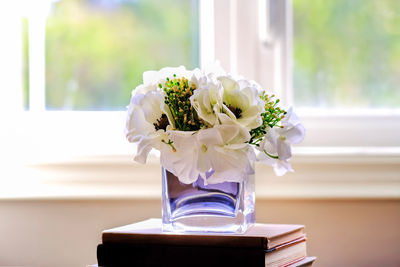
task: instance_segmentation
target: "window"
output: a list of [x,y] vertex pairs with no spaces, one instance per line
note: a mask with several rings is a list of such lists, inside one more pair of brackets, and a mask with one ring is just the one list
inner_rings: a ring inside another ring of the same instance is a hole
[[[39,65],[44,67],[45,74],[42,68],[33,73],[45,80],[32,78],[30,84],[34,95],[43,98],[39,104],[44,105],[47,110],[123,110],[128,102],[131,90],[141,82],[143,71],[170,66],[184,65],[191,69],[199,65],[199,46],[198,3],[194,0],[145,1],[62,0],[42,3],[28,18],[29,34],[24,46],[33,46],[25,62],[32,69],[38,69]],[[44,50],[45,54],[37,55],[37,50]]]
[[[12,69],[14,75],[4,82],[8,82],[6,87],[15,89],[6,91],[4,110],[16,110],[23,122],[20,126],[15,126],[15,134],[10,134],[16,142],[24,143],[27,158],[35,159],[59,157],[64,158],[75,155],[100,155],[133,153],[134,149],[127,145],[123,133],[126,106],[129,102],[131,91],[142,82],[142,73],[147,70],[171,66],[184,65],[189,68],[199,67],[200,56],[199,2],[195,0],[169,0],[160,2],[153,0],[120,0],[112,1],[90,0],[75,0],[43,1],[33,4],[29,1],[21,1],[14,3],[8,3],[3,10],[9,14],[1,19],[2,26],[9,24],[9,36],[5,36],[12,49],[8,48],[8,60],[0,63],[6,69]],[[25,124],[31,130],[25,131],[20,128]]]
[[[169,66],[185,65],[189,68],[199,67],[201,57],[214,58],[200,44],[200,37],[208,34],[210,26],[199,28],[199,9],[211,3],[201,4],[196,0],[169,0],[165,1],[145,0],[62,0],[34,1],[18,0],[4,3],[0,12],[0,28],[3,36],[0,45],[0,72],[8,75],[0,75],[3,88],[0,99],[0,114],[4,129],[0,133],[0,158],[7,163],[1,171],[0,178],[1,197],[44,197],[106,195],[148,195],[147,182],[142,186],[134,180],[148,176],[152,166],[157,165],[139,166],[132,163],[132,158],[135,148],[127,143],[123,134],[126,114],[125,107],[129,102],[131,90],[141,82],[143,71]],[[128,187],[122,181],[127,178],[134,186]],[[157,184],[149,186],[151,192],[157,191]],[[113,191],[110,181],[120,189]],[[21,189],[21,184],[28,185],[25,190]],[[143,172],[143,176],[131,176]]]
[[[4,38],[0,52],[0,71],[9,75],[0,76],[4,87],[21,90],[5,90],[0,99],[0,109],[8,130],[1,133],[2,156],[9,161],[11,153],[16,161],[45,162],[66,159],[62,165],[52,164],[43,167],[52,179],[90,181],[97,186],[104,185],[107,191],[112,181],[124,189],[128,181],[143,194],[147,192],[158,192],[158,167],[155,163],[142,167],[132,165],[131,155],[136,150],[127,144],[123,135],[125,117],[124,106],[128,103],[130,91],[140,82],[142,72],[148,69],[157,69],[164,66],[185,64],[190,68],[206,64],[217,58],[225,69],[257,81],[264,87],[275,92],[287,106],[294,104],[307,130],[306,139],[295,151],[294,166],[297,172],[278,179],[260,179],[258,196],[343,197],[399,197],[400,185],[398,174],[400,164],[399,49],[398,2],[393,0],[342,0],[334,1],[312,0],[262,0],[256,1],[234,0],[170,0],[166,1],[144,0],[70,0],[33,2],[20,0],[7,2],[0,12],[0,24]],[[74,156],[104,156],[81,161]],[[132,172],[139,172],[140,187],[135,181]]]
[[[261,0],[250,2],[238,1],[216,1],[216,24],[215,29],[220,31],[216,36],[215,57],[220,58],[225,68],[260,82],[262,86],[277,93],[285,105],[294,105],[305,123],[307,131],[306,139],[302,146],[325,147],[365,147],[400,146],[398,135],[400,120],[399,82],[398,53],[399,36],[397,27],[399,15],[393,12],[399,4],[395,1],[379,1],[375,0],[359,1],[342,0],[329,2],[316,0],[307,1],[295,0]],[[379,121],[379,127],[371,127],[371,121]],[[347,19],[346,24],[342,22]]]
[[294,102],[297,107],[354,108],[400,108],[400,30],[398,26],[400,22],[400,2],[391,0],[378,1],[374,0],[353,1],[345,0],[330,1],[312,0],[293,0],[293,82]]
[[400,101],[399,58],[398,47],[400,43],[398,26],[399,22],[399,2],[389,0],[368,0],[364,1],[350,0],[327,1],[319,0],[262,0],[256,1],[223,0],[215,2],[215,54],[225,68],[260,82],[263,87],[275,92],[286,106],[293,105],[306,127],[306,137],[303,143],[295,148],[293,163],[296,172],[277,179],[266,177],[258,180],[258,188],[269,188],[268,192],[259,191],[269,196],[336,197],[399,197],[400,183],[398,176],[400,157]]
[[132,89],[142,81],[142,73],[147,70],[154,69],[159,69],[166,66],[175,66],[184,65],[189,68],[197,67],[199,62],[198,35],[198,5],[196,1],[179,0],[159,1],[134,1],[65,0],[52,3],[46,22],[45,43],[46,57],[46,108],[52,110],[124,110],[129,100]]

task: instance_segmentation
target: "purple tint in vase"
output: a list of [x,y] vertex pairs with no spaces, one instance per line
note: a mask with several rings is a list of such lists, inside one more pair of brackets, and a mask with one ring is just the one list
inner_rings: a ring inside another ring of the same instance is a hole
[[[251,225],[255,223],[255,187],[254,174],[244,178],[242,183],[232,182],[227,182],[205,185],[203,178],[199,177],[194,183],[190,184],[181,183],[177,177],[162,167],[162,209],[163,231],[186,232],[214,232],[237,233],[244,233]],[[214,173],[211,171],[206,174],[206,179]]]

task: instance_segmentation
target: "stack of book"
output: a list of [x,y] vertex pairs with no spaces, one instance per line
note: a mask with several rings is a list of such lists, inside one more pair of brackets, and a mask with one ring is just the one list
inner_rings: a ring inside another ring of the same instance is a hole
[[307,257],[306,250],[306,238],[303,225],[267,224],[256,224],[244,234],[195,234],[162,232],[160,219],[150,219],[141,222],[103,231],[102,236],[102,244],[98,244],[97,251],[98,266],[112,267],[129,266],[176,266],[180,267],[187,266],[228,266],[232,267],[291,266],[311,266],[316,257]]

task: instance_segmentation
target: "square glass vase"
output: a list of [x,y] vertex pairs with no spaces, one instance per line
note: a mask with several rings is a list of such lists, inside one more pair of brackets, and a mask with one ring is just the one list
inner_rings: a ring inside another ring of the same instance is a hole
[[[205,185],[203,178],[199,177],[194,183],[188,184],[183,183],[173,174],[162,167],[162,223],[163,231],[170,232],[233,233],[244,233],[249,227],[255,223],[255,179],[254,175],[248,175],[241,183],[233,182],[227,182]],[[211,176],[213,171],[206,173],[207,178]]]

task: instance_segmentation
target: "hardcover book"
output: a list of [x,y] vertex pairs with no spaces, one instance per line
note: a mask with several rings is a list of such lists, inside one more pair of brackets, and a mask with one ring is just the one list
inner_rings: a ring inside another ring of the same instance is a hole
[[244,266],[253,267],[273,267],[288,266],[305,258],[306,256],[306,243],[304,237],[299,239],[282,245],[275,249],[266,250],[262,249],[247,248],[229,247],[195,246],[155,245],[123,244],[113,243],[115,244],[99,244],[97,250],[98,262],[100,266],[112,266],[116,267],[125,266],[174,266],[179,267],[188,266],[188,262],[192,266],[236,266],[240,267]]
[[188,266],[189,261],[191,266],[236,266],[261,267],[296,266],[294,264],[306,258],[306,241],[303,225],[283,224],[256,224],[244,234],[203,234],[163,232],[160,219],[151,219],[144,221],[103,231],[102,236],[103,243],[97,246],[97,254],[99,266]]
[[161,226],[161,219],[149,219],[144,221],[103,231],[102,236],[102,240],[103,244],[118,243],[127,244],[154,245],[199,246],[229,247],[270,249],[302,237],[304,237],[304,226],[292,224],[256,224],[243,234],[219,234],[221,233],[203,234],[163,232]]
[[[287,266],[288,267],[311,267],[316,258],[317,257],[307,257],[303,259]],[[108,266],[103,266],[96,264],[92,264],[94,265],[89,265],[86,267],[106,267]]]

